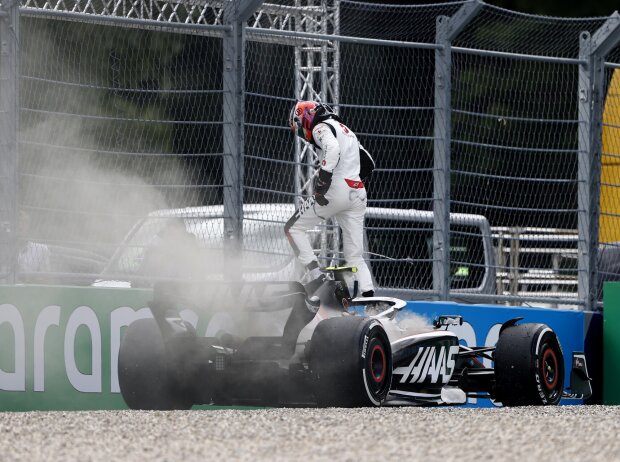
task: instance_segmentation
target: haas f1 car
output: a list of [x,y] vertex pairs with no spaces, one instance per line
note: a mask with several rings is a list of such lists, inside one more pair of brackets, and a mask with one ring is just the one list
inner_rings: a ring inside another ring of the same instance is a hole
[[[518,323],[519,319],[507,320],[502,326],[496,347],[473,347],[460,344],[457,335],[449,330],[450,325],[463,323],[460,316],[440,316],[428,328],[411,330],[402,321],[406,314],[404,301],[386,297],[357,297],[347,282],[347,269],[331,269],[326,279],[310,299],[303,285],[296,282],[270,283],[244,283],[243,288],[230,291],[230,295],[253,294],[244,301],[233,302],[234,309],[212,314],[206,337],[198,336],[194,327],[180,317],[180,308],[187,307],[188,289],[169,283],[156,285],[151,310],[154,318],[137,319],[127,328],[119,352],[119,384],[124,401],[133,409],[188,409],[194,404],[284,406],[356,407],[390,405],[452,405],[465,403],[467,397],[490,398],[506,406],[558,404],[563,397],[587,399],[592,393],[583,352],[573,352],[570,391],[564,388],[564,357],[559,341],[553,330],[544,324]],[[245,323],[250,331],[270,317],[281,323],[276,335],[240,335],[234,323]],[[205,290],[199,299],[207,300],[211,293]]]

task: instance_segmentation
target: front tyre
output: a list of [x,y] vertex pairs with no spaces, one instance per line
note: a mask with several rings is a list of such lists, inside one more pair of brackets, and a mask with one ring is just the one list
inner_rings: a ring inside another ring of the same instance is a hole
[[501,332],[495,352],[496,399],[500,401],[506,406],[547,405],[557,405],[562,397],[564,382],[564,360],[562,350],[557,336],[553,330],[544,324],[523,324],[508,327]]
[[384,401],[390,389],[392,376],[392,358],[390,342],[384,329],[379,321],[360,317],[338,317],[324,320],[318,324],[311,339],[309,360],[314,380],[314,392],[317,403],[320,407],[353,407],[380,406]]

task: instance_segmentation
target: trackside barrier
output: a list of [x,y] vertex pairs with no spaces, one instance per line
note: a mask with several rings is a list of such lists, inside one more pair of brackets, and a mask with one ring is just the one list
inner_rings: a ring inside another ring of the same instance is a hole
[[603,342],[603,367],[604,373],[603,404],[616,405],[620,404],[620,388],[618,385],[620,377],[620,283],[616,282],[606,282],[603,288],[604,303]]
[[[150,290],[140,289],[81,288],[50,286],[0,286],[0,411],[125,409],[125,405],[119,391],[116,371],[119,345],[125,327],[137,318],[151,316],[147,306],[153,294]],[[543,322],[549,324],[558,334],[567,359],[573,350],[583,350],[586,334],[594,328],[583,312],[483,305],[466,305],[444,302],[409,302],[407,310],[420,315],[429,320],[440,314],[460,314],[466,322],[455,330],[465,344],[490,345],[495,343],[501,323],[513,317],[524,316],[524,322]],[[199,335],[203,335],[207,328],[208,318],[190,310],[181,311],[181,316],[195,326]],[[473,406],[492,406],[488,399],[469,402]],[[569,358],[566,364],[567,370],[570,365]]]

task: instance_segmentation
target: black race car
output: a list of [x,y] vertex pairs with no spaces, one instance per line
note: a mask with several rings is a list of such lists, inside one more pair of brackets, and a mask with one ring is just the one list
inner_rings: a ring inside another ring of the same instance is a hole
[[[447,326],[462,323],[461,316],[441,316],[425,329],[409,329],[403,322],[405,301],[386,297],[355,298],[347,283],[347,268],[328,270],[329,277],[310,298],[301,283],[243,283],[228,291],[229,305],[225,312],[212,313],[206,337],[198,336],[193,326],[181,318],[179,311],[190,303],[187,294],[193,291],[177,284],[156,284],[151,309],[154,318],[136,320],[126,330],[119,352],[119,384],[124,401],[133,409],[188,409],[194,404],[232,405],[349,407],[414,404],[420,405],[463,404],[468,397],[491,398],[506,405],[557,405],[563,397],[587,399],[592,393],[583,352],[573,353],[570,393],[564,389],[564,359],[559,341],[554,331],[544,324],[518,324],[519,318],[503,323],[496,347],[465,347]],[[211,305],[226,305],[223,295],[213,296],[212,287],[193,299],[215,301]],[[278,328],[263,335],[247,335],[253,329],[270,323]],[[234,329],[238,323],[246,324],[244,333]],[[484,358],[492,361],[493,367],[484,367]]]

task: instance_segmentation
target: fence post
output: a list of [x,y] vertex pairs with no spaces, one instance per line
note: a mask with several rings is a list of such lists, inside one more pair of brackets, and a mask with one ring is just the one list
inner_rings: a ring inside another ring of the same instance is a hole
[[18,107],[19,73],[18,45],[19,29],[19,0],[3,0],[0,10],[0,279],[8,283],[15,283],[17,244],[17,163],[18,150],[17,139],[19,114]]
[[231,30],[226,32],[223,39],[223,175],[224,236],[226,241],[240,248],[242,236],[243,208],[243,161],[244,139],[244,76],[245,72],[244,25],[240,22],[231,7],[225,12],[225,24],[231,26]]
[[263,0],[237,0],[227,4],[224,13],[224,23],[232,28],[226,32],[223,38],[223,186],[224,232],[225,240],[230,242],[240,250],[243,236],[243,194],[244,172],[244,118],[245,110],[244,106],[245,56],[245,29],[247,20],[263,2]]
[[604,61],[606,56],[620,41],[620,15],[616,11],[592,36],[587,32],[580,33],[580,42],[579,57],[582,62],[579,68],[579,86],[578,90],[579,104],[578,159],[578,297],[583,303],[583,310],[596,309],[597,297],[596,289],[599,215],[600,211],[600,175],[602,152],[602,119],[604,95]]
[[451,49],[451,43],[466,26],[482,7],[483,3],[479,0],[475,0],[469,3],[465,3],[452,17],[438,16],[436,22],[436,44],[441,46],[435,52],[435,81],[434,138],[433,209],[434,213],[433,234],[433,291],[436,299],[445,300],[449,299],[450,281],[450,185],[451,121],[451,72],[452,68]]

